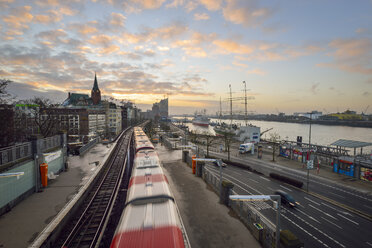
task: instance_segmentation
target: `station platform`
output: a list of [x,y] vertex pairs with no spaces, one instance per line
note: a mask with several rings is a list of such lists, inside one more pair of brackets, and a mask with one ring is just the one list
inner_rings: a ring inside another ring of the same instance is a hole
[[18,204],[10,211],[0,217],[0,248],[21,248],[28,247],[42,231],[53,219],[58,213],[74,196],[92,175],[97,168],[102,165],[105,160],[114,146],[113,144],[107,145],[97,144],[82,156],[68,156],[69,167],[67,171],[62,172],[54,179],[48,181],[48,186],[38,193],[33,194]]

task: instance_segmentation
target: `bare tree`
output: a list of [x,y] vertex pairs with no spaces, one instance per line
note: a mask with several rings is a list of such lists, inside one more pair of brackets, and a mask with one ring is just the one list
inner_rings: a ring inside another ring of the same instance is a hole
[[11,94],[8,93],[6,88],[13,82],[10,80],[4,79],[0,79],[0,104],[4,104],[9,103],[12,98]]
[[275,162],[275,156],[276,148],[279,143],[280,139],[280,135],[279,134],[275,132],[276,133],[270,133],[270,137],[269,140],[271,145],[272,143],[272,147],[273,153],[272,152],[273,157],[272,161]]
[[207,152],[207,154],[205,155],[209,156],[209,149],[212,144],[216,141],[216,136],[211,135],[206,132],[199,136],[205,140],[205,141]]
[[228,160],[230,160],[230,150],[231,144],[233,140],[234,134],[230,132],[226,131],[227,132],[222,132],[223,140],[224,138],[225,147],[225,151],[227,151],[228,155]]

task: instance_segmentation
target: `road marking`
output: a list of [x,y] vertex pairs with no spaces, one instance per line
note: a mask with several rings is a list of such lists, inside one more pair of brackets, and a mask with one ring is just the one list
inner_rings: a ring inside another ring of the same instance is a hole
[[371,209],[372,209],[372,207],[367,205],[363,205],[363,206],[368,208]]
[[273,192],[276,191],[270,187],[266,187]]
[[319,206],[320,206],[320,203],[315,202],[315,201],[308,198],[309,197],[304,197],[305,199]]
[[253,179],[247,178],[250,180],[256,183],[260,183],[259,182]]
[[328,193],[336,196],[341,198],[345,199],[345,197],[335,193],[331,192],[326,192]]
[[309,205],[309,206],[317,210],[330,217],[336,220],[338,220],[338,219],[331,215],[315,207],[310,204]]
[[313,238],[320,243],[326,247],[330,247],[329,246],[313,235],[308,231],[303,228],[293,221],[286,216],[284,215],[282,215],[282,216],[294,225],[296,226],[311,237]]
[[291,192],[292,192],[292,190],[284,186],[280,185],[280,187],[281,187]]
[[368,242],[365,243],[372,247],[372,244]]
[[[340,243],[336,240],[330,236],[323,232],[319,230],[320,229],[316,227],[311,224],[294,213],[290,211],[288,212],[293,215],[303,222],[304,223],[308,225],[318,232],[331,240],[337,244],[342,247],[344,247],[346,246]],[[286,216],[284,215],[283,215],[284,217]]]
[[339,228],[340,229],[341,229],[343,228],[334,223],[323,217],[320,217],[323,219],[335,226]]
[[267,181],[271,181],[271,180],[262,176],[259,177]]
[[320,222],[311,216],[304,212],[298,209],[296,210],[298,211],[306,216],[312,220],[320,224],[322,223]]
[[347,220],[357,225],[358,225],[360,224],[356,222],[352,220],[351,220],[348,218],[338,213],[336,214],[339,215],[341,217],[342,217]]
[[341,211],[327,204],[322,202],[321,204],[322,204],[336,211]]

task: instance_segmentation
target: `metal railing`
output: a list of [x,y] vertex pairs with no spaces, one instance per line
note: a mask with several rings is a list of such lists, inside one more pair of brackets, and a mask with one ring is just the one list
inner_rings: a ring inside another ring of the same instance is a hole
[[32,156],[32,147],[31,142],[27,142],[21,144],[0,149],[0,165],[4,165],[8,163],[15,162],[22,159],[27,158],[31,158]]

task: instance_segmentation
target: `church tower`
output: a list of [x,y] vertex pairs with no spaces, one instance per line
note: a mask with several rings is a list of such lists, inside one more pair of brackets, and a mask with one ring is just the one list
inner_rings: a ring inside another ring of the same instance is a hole
[[95,73],[95,78],[93,87],[91,92],[91,96],[93,103],[93,105],[96,105],[100,103],[101,101],[101,93],[98,87],[98,84],[96,75]]

